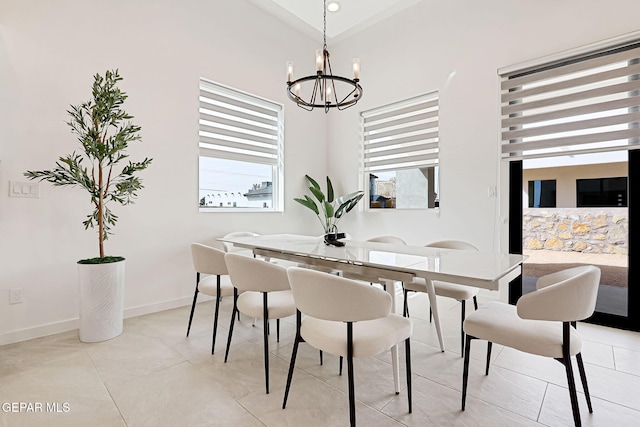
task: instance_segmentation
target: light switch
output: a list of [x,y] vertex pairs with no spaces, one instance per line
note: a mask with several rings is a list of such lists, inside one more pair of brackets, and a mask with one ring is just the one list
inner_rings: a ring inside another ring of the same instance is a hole
[[9,186],[10,190],[9,197],[30,198],[39,198],[39,183],[24,182],[20,182],[11,181]]

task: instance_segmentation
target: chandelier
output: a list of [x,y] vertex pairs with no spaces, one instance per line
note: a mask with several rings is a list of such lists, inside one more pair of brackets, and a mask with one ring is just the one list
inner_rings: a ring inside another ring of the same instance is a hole
[[326,19],[327,5],[324,0],[324,42],[323,49],[316,50],[316,74],[293,80],[293,62],[288,61],[286,65],[287,75],[287,96],[300,107],[310,112],[315,108],[324,108],[326,114],[332,108],[343,110],[356,104],[362,96],[363,90],[359,83],[360,62],[358,58],[353,59],[353,79],[333,75],[332,72],[326,40]]

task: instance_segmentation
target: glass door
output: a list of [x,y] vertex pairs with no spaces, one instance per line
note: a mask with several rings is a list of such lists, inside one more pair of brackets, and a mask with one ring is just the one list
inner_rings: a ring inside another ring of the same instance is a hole
[[536,279],[545,274],[575,266],[589,264],[598,266],[602,273],[595,313],[591,320],[596,323],[627,329],[639,330],[640,318],[630,308],[639,298],[633,286],[637,268],[632,261],[634,245],[640,236],[633,228],[638,209],[633,202],[638,200],[638,178],[636,170],[640,165],[640,151],[623,151],[585,155],[560,156],[535,160],[513,161],[510,165],[510,252],[527,255],[522,277],[511,283],[510,300],[513,304],[522,295],[535,290]]

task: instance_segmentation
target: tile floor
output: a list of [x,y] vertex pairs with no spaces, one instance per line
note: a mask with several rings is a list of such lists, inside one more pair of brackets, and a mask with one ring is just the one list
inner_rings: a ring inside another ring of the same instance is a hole
[[[338,376],[338,357],[325,355],[324,365],[320,367],[317,351],[301,343],[288,406],[284,411],[281,406],[295,327],[293,317],[282,322],[280,344],[270,335],[271,394],[265,395],[264,388],[261,323],[252,328],[252,320],[244,318],[236,326],[228,363],[224,363],[224,349],[232,300],[224,299],[215,354],[210,354],[213,302],[198,304],[190,337],[185,337],[189,311],[188,307],[127,319],[121,336],[106,342],[91,344],[80,343],[74,331],[0,347],[0,426],[348,426],[347,376]],[[460,410],[462,363],[459,347],[459,304],[446,298],[439,301],[447,351],[440,353],[434,327],[428,322],[427,296],[418,294],[409,301],[414,327],[412,345],[414,397],[412,414],[407,413],[406,393],[394,394],[389,355],[356,360],[357,421],[361,426],[573,426],[563,366],[558,362],[495,346],[490,376],[484,376],[485,342],[474,341],[466,412]],[[581,323],[579,328],[586,343],[583,351],[595,413],[588,414],[583,396],[579,396],[583,426],[640,426],[640,334]],[[7,412],[13,402],[32,403],[34,412]],[[496,298],[495,294],[483,291],[479,298],[481,303]]]

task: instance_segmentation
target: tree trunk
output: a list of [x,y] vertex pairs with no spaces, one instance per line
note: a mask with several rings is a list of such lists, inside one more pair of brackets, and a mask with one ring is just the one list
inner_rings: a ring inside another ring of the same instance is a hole
[[99,194],[97,215],[97,219],[99,231],[99,248],[100,258],[104,258],[104,243],[103,204],[104,199],[103,196],[103,171],[102,166],[103,165],[99,164]]

